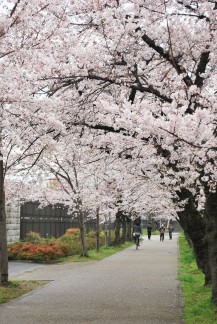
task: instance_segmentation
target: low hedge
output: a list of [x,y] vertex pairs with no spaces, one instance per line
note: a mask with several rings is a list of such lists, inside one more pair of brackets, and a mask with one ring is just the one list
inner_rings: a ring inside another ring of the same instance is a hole
[[[8,250],[8,256],[10,260],[21,260],[42,261],[46,261],[57,260],[62,257],[70,256],[81,253],[80,238],[80,230],[72,228],[68,229],[64,235],[57,239],[53,238],[42,238],[39,233],[31,232],[28,233],[25,240],[13,243],[9,245]],[[96,241],[95,232],[91,231],[86,236],[88,249],[94,249],[96,245]],[[101,247],[104,243],[104,233],[100,232],[99,240]]]
[[36,242],[38,243],[24,242],[18,242],[13,244],[8,247],[8,255],[9,259],[16,260],[25,260],[40,261],[44,261],[55,260],[65,255],[65,247],[64,245],[57,242],[50,242],[42,243]]

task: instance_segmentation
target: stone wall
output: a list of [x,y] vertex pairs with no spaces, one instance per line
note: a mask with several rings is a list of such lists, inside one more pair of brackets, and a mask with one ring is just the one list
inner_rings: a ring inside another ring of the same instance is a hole
[[11,204],[6,205],[6,217],[7,235],[7,240],[8,242],[12,242],[16,241],[20,239],[20,205],[19,203],[11,205]]

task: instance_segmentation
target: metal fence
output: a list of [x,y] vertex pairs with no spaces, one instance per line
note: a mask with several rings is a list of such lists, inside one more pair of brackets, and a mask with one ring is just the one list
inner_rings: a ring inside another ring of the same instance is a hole
[[[28,202],[21,206],[20,221],[20,238],[23,239],[25,238],[27,233],[31,231],[37,232],[43,237],[59,237],[65,233],[68,228],[78,228],[79,225],[76,213],[69,215],[66,207],[62,205],[48,206],[43,208],[39,208],[39,203]],[[95,220],[87,220],[87,214],[85,222],[86,224],[87,230],[95,229]]]

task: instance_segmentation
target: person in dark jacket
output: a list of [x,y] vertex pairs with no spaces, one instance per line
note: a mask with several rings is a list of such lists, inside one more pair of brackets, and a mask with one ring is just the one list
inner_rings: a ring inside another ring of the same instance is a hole
[[169,225],[168,229],[169,235],[169,239],[172,240],[172,235],[173,229],[174,229],[172,225]]
[[152,227],[149,222],[147,228],[148,237],[149,241],[151,239],[151,235]]
[[133,226],[133,233],[134,243],[137,243],[138,247],[140,244],[139,244],[140,242],[139,241],[141,233],[142,233],[141,226],[139,223],[135,223]]

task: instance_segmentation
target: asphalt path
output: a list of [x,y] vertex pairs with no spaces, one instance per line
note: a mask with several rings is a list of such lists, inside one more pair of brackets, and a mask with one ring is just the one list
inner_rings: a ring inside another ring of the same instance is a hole
[[167,234],[163,243],[159,241],[159,236],[152,236],[150,242],[146,237],[137,251],[133,246],[101,261],[97,261],[57,264],[42,266],[36,264],[36,268],[13,275],[9,279],[34,280],[46,280],[50,282],[42,287],[0,306],[0,324],[43,324],[47,323],[56,324],[92,323],[105,324],[121,323],[119,324],[146,323],[155,324],[162,323],[173,324],[184,323],[181,319],[182,309],[182,297],[177,278],[178,260],[178,250],[177,237],[176,233],[170,241]]
[[9,277],[20,274],[27,271],[31,271],[35,269],[40,268],[45,266],[45,264],[36,263],[32,262],[18,261],[9,261]]

